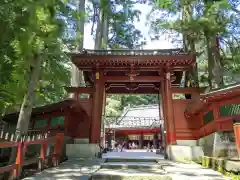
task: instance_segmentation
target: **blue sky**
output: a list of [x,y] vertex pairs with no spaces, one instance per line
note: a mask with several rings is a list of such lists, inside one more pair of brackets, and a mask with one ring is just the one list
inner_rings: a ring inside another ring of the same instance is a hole
[[[142,12],[142,14],[139,22],[136,21],[135,24],[136,28],[140,30],[147,41],[147,45],[143,48],[146,49],[168,49],[176,47],[170,42],[171,40],[166,38],[166,35],[163,34],[161,35],[159,40],[150,41],[149,30],[150,30],[149,26],[146,25],[147,20],[146,17],[149,12],[150,12],[151,8],[151,7],[145,4],[139,4],[134,7]],[[90,33],[91,33],[91,24],[86,24],[85,27],[84,46],[85,49],[93,49],[94,47],[94,42],[92,37]]]

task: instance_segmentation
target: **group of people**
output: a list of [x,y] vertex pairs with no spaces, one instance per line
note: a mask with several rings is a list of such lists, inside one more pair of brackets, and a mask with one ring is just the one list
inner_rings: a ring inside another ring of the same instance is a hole
[[[141,148],[138,146],[140,145],[134,142],[129,142],[125,140],[126,141],[124,141],[121,143],[115,143],[113,150],[113,151],[117,152],[121,152],[125,149],[137,149]],[[153,152],[154,146],[153,148],[153,144],[150,140],[150,142],[148,142],[147,147],[147,152]]]

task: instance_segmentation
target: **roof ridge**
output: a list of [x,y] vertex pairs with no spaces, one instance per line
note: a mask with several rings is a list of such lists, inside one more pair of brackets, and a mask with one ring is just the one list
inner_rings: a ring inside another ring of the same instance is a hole
[[139,109],[144,107],[145,108],[150,108],[158,106],[158,107],[161,105],[155,104],[149,104],[147,105],[140,105],[132,107],[127,108],[130,109]]

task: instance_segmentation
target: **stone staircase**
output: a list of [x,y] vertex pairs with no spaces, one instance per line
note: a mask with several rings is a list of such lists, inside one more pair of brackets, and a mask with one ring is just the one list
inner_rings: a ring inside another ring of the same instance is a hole
[[101,164],[100,169],[96,172],[91,175],[90,180],[145,180],[143,179],[150,180],[171,180],[172,178],[168,176],[167,175],[162,168],[162,164],[159,164],[158,159],[159,158],[149,157],[145,157],[147,158],[141,157],[138,158],[134,157],[127,157],[127,158],[123,156],[122,157],[118,156],[120,157],[105,157],[105,161]]

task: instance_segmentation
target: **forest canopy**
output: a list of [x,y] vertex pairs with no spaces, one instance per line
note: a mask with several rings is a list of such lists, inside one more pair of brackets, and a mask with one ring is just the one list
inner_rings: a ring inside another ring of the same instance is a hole
[[[144,9],[137,9],[135,5],[142,4],[152,8],[147,17],[149,32],[152,40],[159,39],[163,34],[168,35],[173,42],[187,51],[197,53],[197,66],[188,74],[193,80],[192,86],[208,86],[213,89],[220,88],[230,84],[238,83],[240,79],[238,72],[240,68],[240,10],[240,1],[236,0],[161,0],[157,1],[115,0],[43,0],[39,1],[27,0],[6,0],[0,2],[0,20],[1,24],[0,33],[0,109],[1,117],[10,112],[20,111],[18,128],[26,131],[33,106],[34,107],[60,101],[68,97],[63,86],[81,86],[85,85],[83,73],[78,71],[71,63],[70,58],[66,53],[81,51],[84,47],[83,41],[86,34],[84,27],[88,24],[92,26],[91,33],[95,44],[94,49],[143,49],[147,43],[141,29],[137,29],[135,23],[141,20]],[[158,95],[112,95],[107,97],[106,110],[106,115],[118,116],[126,105],[155,104],[159,101]]]

